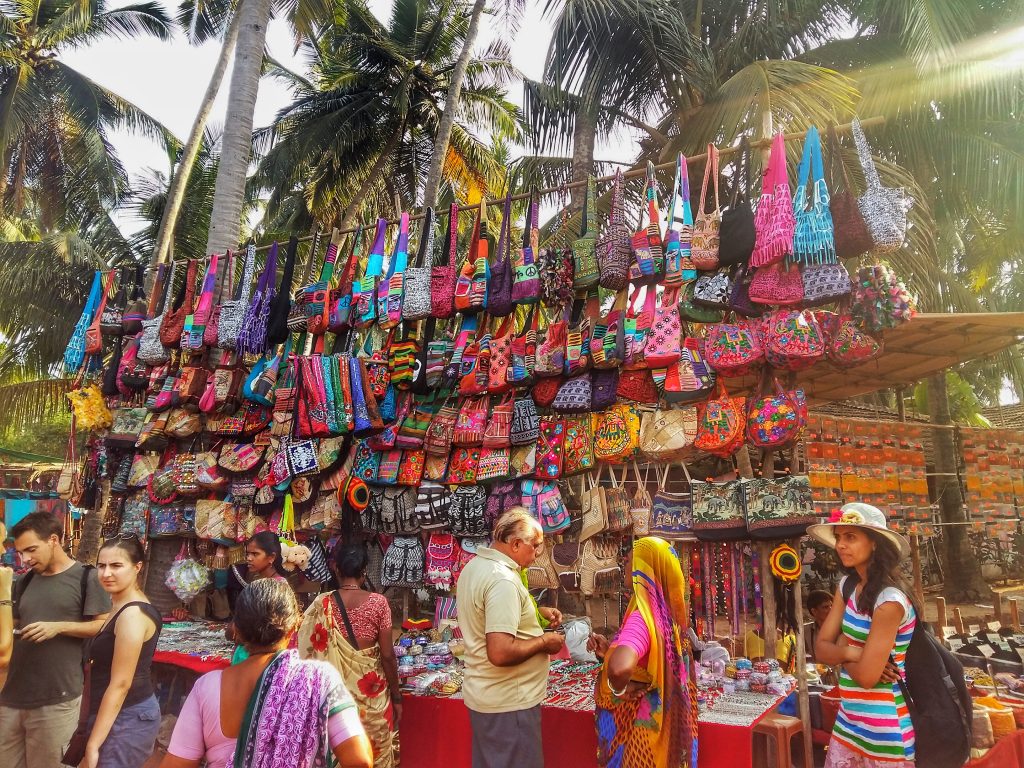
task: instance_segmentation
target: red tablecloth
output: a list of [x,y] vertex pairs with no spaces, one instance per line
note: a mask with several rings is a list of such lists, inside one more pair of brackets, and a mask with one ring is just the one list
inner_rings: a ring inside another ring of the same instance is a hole
[[155,651],[153,658],[154,662],[167,664],[187,669],[202,674],[212,671],[226,668],[230,666],[230,660],[217,656],[200,657],[173,651]]
[[[410,696],[406,694],[400,731],[402,758],[418,768],[468,768],[471,764],[471,736],[468,711],[461,699]],[[593,713],[544,707],[542,711],[543,747],[546,767],[551,768],[596,768],[596,739]],[[746,768],[752,765],[752,728],[701,722],[699,726],[699,768]]]
[[966,768],[1019,768],[1024,765],[1024,730],[1018,730],[1012,736],[1008,736],[1002,739],[983,757],[968,763]]

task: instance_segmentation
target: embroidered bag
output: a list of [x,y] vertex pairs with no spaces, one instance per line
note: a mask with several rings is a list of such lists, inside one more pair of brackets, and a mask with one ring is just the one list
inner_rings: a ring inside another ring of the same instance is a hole
[[698,539],[704,541],[732,541],[747,538],[746,522],[743,507],[743,498],[740,481],[710,482],[690,480],[693,515],[693,530]]
[[593,398],[592,379],[589,373],[583,374],[566,380],[562,382],[551,404],[552,409],[561,413],[581,413],[591,411]]
[[634,283],[658,283],[664,275],[664,255],[660,227],[660,215],[658,211],[657,188],[654,165],[649,161],[647,165],[647,182],[645,195],[648,215],[648,225],[634,234],[631,241],[634,260],[630,267],[630,281]]
[[540,255],[539,246],[538,205],[532,189],[523,232],[522,247],[514,255],[513,268],[512,301],[516,304],[535,304],[540,298],[540,277],[537,261]]
[[730,397],[720,379],[716,396],[703,404],[698,410],[699,420],[697,434],[694,445],[698,450],[728,459],[744,444],[746,423],[745,408],[745,399]]
[[[793,201],[795,222],[793,245],[791,260],[806,265],[835,264],[837,260],[834,243],[833,224],[829,207],[830,198],[824,177],[820,138],[816,126],[811,126],[806,135],[802,159],[798,169],[798,187]],[[810,181],[813,191],[809,202],[807,188]]]
[[624,177],[621,169],[617,169],[612,184],[612,195],[609,219],[603,236],[596,246],[596,254],[600,278],[599,282],[600,286],[609,290],[620,291],[627,289],[631,259],[630,242],[630,234],[625,222],[625,214],[623,185]]
[[483,537],[488,535],[484,511],[487,493],[483,486],[464,485],[457,488],[451,493],[451,532],[455,535],[461,537]]
[[537,447],[536,442],[525,445],[513,446],[510,452],[510,478],[515,479],[534,476],[536,464]]
[[414,322],[431,317],[432,303],[431,281],[433,272],[434,228],[434,210],[428,207],[425,211],[423,221],[420,227],[420,236],[417,255],[412,265],[406,269],[404,277],[404,298],[402,304],[402,319],[408,322]]
[[666,489],[668,484],[667,480],[670,467],[665,466],[663,477],[659,478],[659,487],[653,498],[650,525],[650,535],[662,536],[674,541],[695,542],[693,531],[693,518],[690,494],[670,492]]
[[871,360],[879,356],[883,350],[883,343],[860,329],[847,310],[839,314],[818,312],[816,315],[827,339],[827,356],[830,362],[840,368],[850,368]]
[[568,416],[564,418],[564,435],[562,476],[570,476],[593,470],[595,465],[593,442],[593,429],[591,415]]
[[510,316],[501,325],[489,340],[487,351],[487,391],[493,394],[503,394],[512,388],[509,378],[511,372],[514,317]]
[[740,480],[746,519],[746,527],[752,537],[762,539],[776,539],[800,537],[804,535],[808,526],[820,522],[815,512],[809,479],[805,474],[780,478],[757,478]]
[[482,446],[486,448],[505,448],[511,445],[510,438],[512,426],[514,405],[513,395],[510,393],[491,408],[491,414],[486,426],[482,442]]
[[458,215],[459,209],[456,203],[452,203],[449,209],[447,233],[445,240],[445,258],[442,264],[432,266],[430,291],[431,301],[431,316],[438,319],[450,318],[455,312],[454,300],[458,276],[456,252],[458,232]]
[[142,329],[142,322],[149,316],[147,310],[148,305],[144,289],[144,279],[145,269],[143,265],[137,264],[135,268],[134,277],[132,284],[132,291],[122,315],[121,331],[123,335],[132,336],[138,334]]
[[458,446],[478,446],[482,443],[486,427],[488,413],[489,397],[485,396],[468,398],[463,400],[456,420],[452,437],[452,444]]
[[507,371],[507,381],[510,386],[524,386],[533,382],[536,364],[537,342],[537,323],[538,311],[536,306],[530,306],[522,333],[513,336],[510,347],[510,354],[511,364]]
[[901,248],[906,237],[907,223],[907,215],[914,202],[904,189],[883,187],[865,135],[858,119],[853,119],[853,133],[858,155],[864,174],[867,187],[864,193],[858,199],[858,206],[872,240],[875,253],[889,253]]
[[748,294],[751,301],[760,304],[769,304],[783,306],[799,304],[803,301],[804,295],[803,285],[799,269],[786,263],[777,263],[757,269],[750,283]]
[[883,264],[876,264],[859,269],[851,302],[852,315],[859,326],[869,333],[879,333],[889,328],[894,328],[912,319],[916,311],[916,297],[912,296],[898,277],[889,267]]
[[738,160],[732,178],[733,193],[728,209],[722,213],[720,230],[719,251],[719,266],[747,265],[755,244],[756,235],[754,214],[749,201],[749,187],[750,145],[745,135],[741,140]]
[[681,326],[677,302],[678,288],[666,288],[660,298],[660,302],[655,314],[651,333],[646,343],[644,351],[645,361],[650,368],[667,368],[679,360],[680,349]]
[[439,456],[446,456],[453,443],[453,439],[456,423],[460,413],[459,408],[445,401],[438,412],[432,417],[424,438],[424,448],[427,453]]
[[784,138],[782,132],[774,136],[768,167],[763,175],[762,190],[755,217],[755,245],[749,261],[750,266],[759,267],[780,262],[792,249],[795,221],[786,165]]
[[237,348],[239,352],[251,354],[261,354],[266,350],[267,344],[266,336],[269,311],[275,295],[275,288],[278,246],[274,241],[269,251],[266,263],[258,281],[250,304],[246,311],[237,340]]
[[372,483],[376,481],[381,458],[380,453],[369,447],[365,440],[356,441],[352,450],[352,461],[351,476],[359,479],[366,483]]
[[565,423],[561,418],[545,416],[541,417],[540,434],[537,444],[536,471],[536,476],[541,479],[554,480],[562,475],[563,449],[565,437]]
[[761,341],[761,324],[741,320],[734,323],[727,322],[709,325],[705,345],[706,357],[709,363],[719,375],[730,377],[742,376],[757,372],[764,362],[764,351]]
[[540,419],[533,398],[529,393],[515,398],[513,406],[513,414],[510,435],[510,443],[514,446],[529,445],[534,443],[538,440],[540,433]]
[[831,177],[834,186],[837,180],[836,165],[840,170],[844,184],[843,192],[833,188],[830,203],[830,210],[833,223],[835,249],[838,260],[854,258],[872,250],[873,243],[862,214],[859,208],[854,188],[842,156],[842,148],[833,123],[829,123],[828,140],[830,149]]
[[510,448],[480,448],[476,476],[476,482],[484,482],[508,478],[510,470]]
[[574,290],[588,289],[597,285],[600,278],[596,250],[597,230],[596,197],[595,178],[590,174],[585,190],[581,226],[581,236],[572,242],[572,249],[574,270],[573,275],[573,286]]
[[814,313],[808,310],[799,311],[779,309],[768,315],[764,321],[762,338],[767,362],[774,368],[795,371],[802,370],[813,365],[824,357],[826,350],[825,338]]
[[807,414],[806,401],[802,390],[784,391],[776,378],[773,377],[775,394],[766,394],[767,382],[762,384],[761,395],[748,401],[746,430],[749,442],[758,448],[773,449],[781,449],[794,444],[799,438],[806,423]]
[[[691,255],[692,262],[698,270],[715,270],[719,264],[719,240],[721,221],[721,215],[719,197],[719,156],[717,148],[712,144],[708,144],[699,209],[694,221],[692,238]],[[714,210],[708,212],[705,206],[709,180],[713,186],[715,202]]]
[[490,272],[490,255],[492,247],[492,239],[488,232],[486,197],[482,197],[476,222],[470,242],[469,254],[460,271],[455,290],[455,309],[464,314],[475,313],[487,309],[487,295]]
[[236,349],[239,337],[252,295],[252,280],[255,268],[255,244],[251,240],[247,245],[243,261],[241,277],[233,293],[233,298],[227,301],[221,302],[217,323],[217,346],[222,349]]
[[596,371],[590,372],[592,390],[591,409],[595,411],[603,410],[617,403],[617,392],[619,373],[618,369]]
[[562,375],[566,364],[566,349],[568,325],[564,320],[558,320],[549,324],[544,330],[538,332],[538,341],[536,357],[535,373],[536,377],[550,377]]
[[639,442],[639,451],[652,462],[676,462],[690,457],[695,453],[693,445],[697,434],[698,418],[697,409],[691,406],[677,409],[657,409],[643,414]]
[[515,308],[512,297],[513,279],[514,281],[511,254],[511,192],[505,198],[499,237],[493,261],[491,265],[487,287],[487,312],[494,317],[505,317],[511,314]]
[[614,463],[624,463],[633,459],[639,445],[640,420],[638,411],[633,404],[620,403],[600,413],[593,414],[594,449],[596,460]]
[[851,279],[846,267],[840,262],[832,263],[804,265],[801,269],[801,280],[803,288],[803,297],[801,305],[805,307],[814,307],[839,301],[849,296],[852,290]]
[[531,387],[531,395],[536,405],[542,408],[550,408],[564,380],[563,376],[558,378],[546,378],[541,380]]

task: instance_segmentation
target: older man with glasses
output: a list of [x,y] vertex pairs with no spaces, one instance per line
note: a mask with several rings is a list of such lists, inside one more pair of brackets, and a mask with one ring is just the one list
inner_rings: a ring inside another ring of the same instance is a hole
[[458,619],[465,643],[465,672],[463,695],[471,718],[473,768],[543,768],[540,704],[545,697],[550,655],[558,653],[564,645],[564,636],[555,632],[545,632],[540,623],[545,620],[550,630],[559,627],[561,613],[552,608],[538,608],[522,582],[521,571],[533,563],[544,548],[543,529],[524,507],[514,507],[501,516],[494,525],[492,546],[478,548],[477,555],[462,569],[457,588]]

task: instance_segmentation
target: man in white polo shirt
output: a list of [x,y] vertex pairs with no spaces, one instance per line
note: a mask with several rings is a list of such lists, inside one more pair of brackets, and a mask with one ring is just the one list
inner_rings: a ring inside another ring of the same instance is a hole
[[561,614],[553,608],[538,608],[522,582],[521,570],[532,564],[545,547],[541,524],[521,507],[512,508],[500,517],[494,526],[492,547],[481,547],[460,574],[457,590],[458,619],[465,643],[465,672],[463,695],[471,717],[473,768],[543,768],[540,704],[545,697],[550,655],[559,652],[564,644],[564,635],[542,630],[541,619],[553,630],[560,622]]

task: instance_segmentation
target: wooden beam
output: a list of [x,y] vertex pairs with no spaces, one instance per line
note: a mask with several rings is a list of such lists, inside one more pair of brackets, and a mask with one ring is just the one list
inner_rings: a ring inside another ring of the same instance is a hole
[[937,617],[937,623],[940,630],[948,625],[947,611],[946,606],[946,598],[939,596],[935,598],[935,602]]

